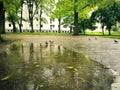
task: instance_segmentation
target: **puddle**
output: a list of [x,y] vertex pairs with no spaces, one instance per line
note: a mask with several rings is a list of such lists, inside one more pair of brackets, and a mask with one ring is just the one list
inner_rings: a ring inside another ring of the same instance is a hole
[[4,46],[3,50],[0,53],[0,90],[111,90],[110,86],[113,81],[113,77],[109,73],[109,69],[100,64],[97,63],[92,61],[86,56],[82,54],[69,50],[61,46],[53,45],[44,45],[37,43],[25,43],[21,44],[15,43],[13,44]]

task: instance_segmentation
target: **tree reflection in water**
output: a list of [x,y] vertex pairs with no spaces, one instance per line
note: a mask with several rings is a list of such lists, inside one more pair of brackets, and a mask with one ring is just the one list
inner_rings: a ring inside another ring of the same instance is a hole
[[111,84],[113,80],[111,75],[109,74],[109,70],[105,68],[104,67],[104,66],[99,64],[92,61],[86,56],[80,53],[75,52],[62,47],[63,46],[51,45],[45,46],[41,44],[35,43],[26,43],[22,44],[14,44],[6,46],[6,50],[3,51],[5,52],[0,52],[0,89],[3,90],[110,90],[110,84]]

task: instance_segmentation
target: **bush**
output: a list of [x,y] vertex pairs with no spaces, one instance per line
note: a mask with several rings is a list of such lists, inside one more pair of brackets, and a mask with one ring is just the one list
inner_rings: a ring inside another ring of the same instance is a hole
[[116,32],[117,30],[118,32],[118,27],[113,27],[112,30]]

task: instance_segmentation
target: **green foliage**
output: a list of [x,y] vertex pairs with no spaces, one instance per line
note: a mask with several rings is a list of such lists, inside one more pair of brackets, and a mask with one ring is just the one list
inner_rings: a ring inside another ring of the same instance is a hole
[[[52,14],[51,17],[52,20],[56,18],[61,19],[63,19],[62,25],[63,24],[66,26],[70,26],[74,21],[74,25],[76,23],[75,28],[78,29],[78,26],[76,22],[82,22],[84,21],[82,20],[88,19],[90,16],[90,11],[91,11],[97,6],[98,6],[103,2],[105,1],[97,0],[58,0],[58,2],[56,4],[56,8]],[[74,12],[78,13],[78,16],[77,15],[76,13],[76,16]],[[76,17],[78,17],[78,18],[79,19],[75,18]],[[105,0],[107,1],[109,0]],[[70,19],[72,20],[69,20]]]
[[14,0],[8,1],[10,0],[5,0],[4,5],[6,12],[13,12],[13,13],[17,11],[15,10],[19,10],[20,6],[20,4],[19,0]]
[[[6,13],[6,14],[8,21],[16,23],[17,21],[18,23],[18,18],[17,11],[19,10],[20,6],[19,0],[0,0],[1,2],[2,4],[3,2],[3,6],[2,9],[3,7],[3,12],[0,12],[0,14],[4,15],[2,17],[5,17],[5,11]],[[3,20],[2,19],[3,25],[1,26],[4,27],[5,21],[5,20],[6,19],[2,18]],[[1,28],[3,29],[5,28]],[[14,26],[15,26],[15,25],[14,24]],[[5,30],[4,31],[5,33]]]
[[97,27],[93,24],[92,24],[90,19],[82,19],[79,23],[79,28],[80,32],[81,32],[85,34],[85,30],[89,29],[90,30],[95,30],[96,28]]
[[118,30],[118,27],[114,26],[113,28],[112,26],[112,30],[115,32],[119,31]]
[[[41,23],[48,23],[46,18],[44,18],[42,14],[44,13],[45,14],[48,16],[50,15],[51,11],[53,8],[52,9],[54,2],[54,0],[26,0],[28,8],[29,17],[29,21],[31,25],[31,31],[34,32],[33,23],[34,18],[39,17],[39,21],[40,25],[39,24],[40,28],[40,32],[41,30]],[[36,14],[39,13],[39,16]]]
[[42,17],[41,20],[43,23],[47,24],[48,22],[45,17]]
[[[74,23],[77,22],[80,24],[74,27],[81,29],[82,28],[85,29],[84,30],[88,28],[94,29],[96,27],[92,27],[91,21],[89,20],[90,16],[90,12],[97,7],[98,8],[100,8],[96,11],[95,11],[93,16],[92,21],[94,21],[93,25],[96,22],[101,22],[103,27],[107,26],[108,31],[109,30],[113,27],[112,26],[116,24],[116,19],[119,23],[120,21],[120,3],[114,3],[115,0],[110,0],[112,1],[106,0],[103,1],[99,0],[58,0],[58,2],[57,2],[54,0],[23,0],[28,3],[26,4],[31,4],[35,5],[35,11],[34,9],[29,7],[31,5],[28,5],[28,11],[29,10],[33,12],[28,16],[32,16],[30,17],[31,23],[33,22],[32,21],[36,16],[36,14],[38,11],[42,13],[40,14],[44,13],[49,16],[50,16],[50,19],[53,20],[56,18],[59,19],[63,19],[62,24],[63,25],[66,27],[69,26]],[[7,20],[11,22],[18,23],[20,18],[19,18],[18,14],[21,4],[20,6],[20,1],[22,0],[0,0],[0,1],[4,2],[4,9],[6,10],[7,16]],[[46,19],[41,15],[41,17],[39,18],[42,23],[48,23]],[[74,12],[78,13],[78,19],[75,20],[75,14]],[[115,14],[115,18],[113,17]],[[111,9],[108,8],[111,7]],[[32,27],[32,23],[31,25]],[[84,25],[83,24],[84,22]],[[84,26],[84,28],[83,27]]]
[[20,6],[20,1],[18,0],[13,0],[10,2],[7,0],[6,1],[5,3],[4,1],[4,6],[7,14],[6,17],[7,20],[12,23],[13,27],[13,32],[16,32],[17,31],[16,27],[16,23],[20,22],[19,21],[19,17],[18,14]]
[[111,8],[114,13],[115,16],[117,21],[120,22],[120,3],[119,2],[115,2]]
[[0,41],[2,41],[2,39],[1,34],[4,33],[5,33],[5,22],[4,24],[5,20],[5,16],[4,13],[5,15],[4,9],[4,5],[3,1],[0,1]]
[[115,2],[111,5],[108,5],[104,7],[100,8],[97,8],[99,9],[93,12],[91,17],[91,21],[94,23],[98,22],[101,23],[103,29],[106,25],[107,30],[108,28],[109,34],[110,36],[111,34],[111,30],[112,26],[116,25],[116,22],[119,21],[120,16],[119,18],[120,12],[120,11],[118,11],[120,8],[120,4]]
[[9,12],[7,18],[6,19],[10,22],[15,21],[13,22],[18,22],[19,20],[19,18],[17,14],[15,13],[13,13]]
[[72,14],[71,16],[67,16],[63,18],[63,20],[62,24],[64,27],[68,27],[73,24],[73,20],[74,21]]

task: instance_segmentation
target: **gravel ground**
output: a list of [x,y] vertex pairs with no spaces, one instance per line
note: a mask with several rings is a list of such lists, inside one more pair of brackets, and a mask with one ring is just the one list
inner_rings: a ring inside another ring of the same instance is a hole
[[13,37],[16,38],[21,38],[22,40],[22,42],[31,42],[45,44],[45,42],[50,40],[54,41],[54,44],[60,45],[65,47],[71,50],[73,50],[79,53],[82,53],[91,58],[91,59],[96,61],[100,63],[105,65],[107,67],[113,69],[111,70],[114,75],[116,75],[115,83],[112,84],[112,90],[120,90],[120,42],[119,38],[117,41],[119,42],[114,42],[114,39],[104,38],[92,36],[20,36],[18,37]]

